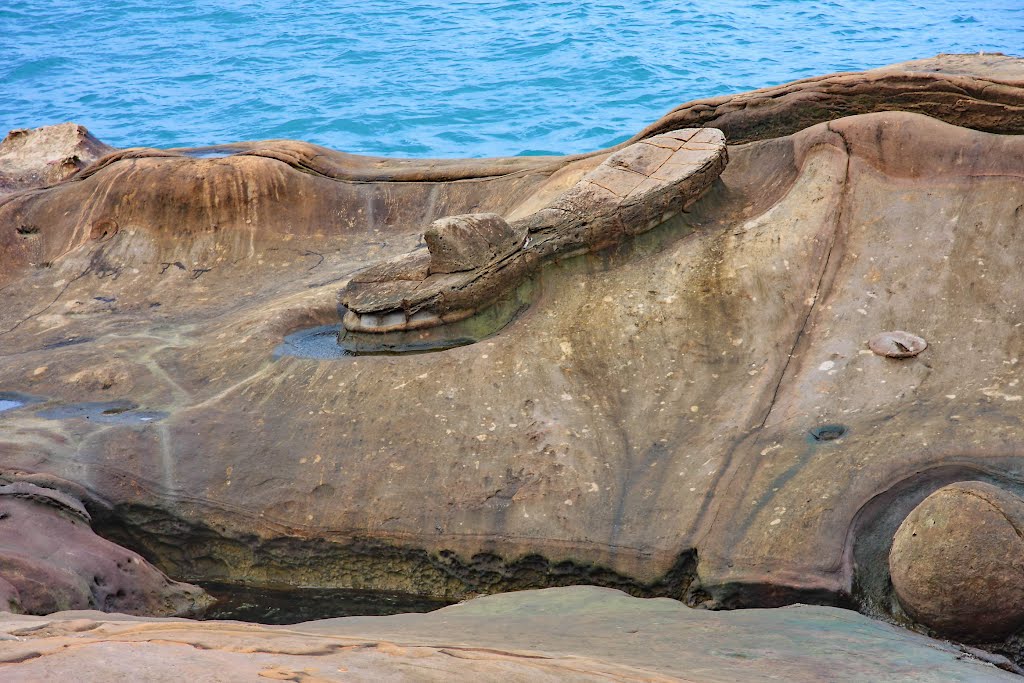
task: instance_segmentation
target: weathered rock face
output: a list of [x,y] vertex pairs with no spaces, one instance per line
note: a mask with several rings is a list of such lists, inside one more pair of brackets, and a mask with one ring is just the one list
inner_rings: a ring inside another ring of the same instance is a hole
[[42,614],[71,609],[91,609],[145,615],[184,616],[200,612],[212,601],[200,588],[170,580],[138,555],[97,536],[89,526],[90,516],[80,502],[65,493],[23,482],[0,486],[0,596],[5,610],[22,613]]
[[[692,610],[673,600],[640,600],[605,588],[577,587],[483,597],[429,614],[331,619],[277,628],[242,623],[116,618],[91,612],[63,613],[44,618],[0,615],[0,676],[20,680],[108,681],[114,679],[207,680],[214,671],[219,681],[285,680],[300,681],[449,681],[453,680],[552,681],[689,681],[705,683],[774,680],[820,682],[823,670],[832,681],[1012,681],[1018,678],[953,646],[837,609],[803,606],[783,609],[716,612]],[[985,657],[1002,666],[1011,666],[1003,658]]]
[[66,179],[114,149],[95,138],[84,127],[68,123],[28,130],[11,130],[0,144],[0,194],[28,188],[57,183]]
[[947,486],[930,495],[904,520],[896,534],[889,558],[893,584],[902,605],[916,620],[947,636],[983,642],[999,641],[1024,624],[1024,543],[1020,530],[1024,528],[1024,500],[998,487],[981,482],[965,482]]
[[[215,159],[151,150],[118,151],[64,183],[0,199],[0,390],[31,395],[41,402],[0,412],[0,474],[12,481],[43,474],[78,483],[97,512],[96,528],[137,549],[176,577],[402,590],[449,597],[502,589],[589,582],[724,607],[856,600],[859,573],[878,570],[878,593],[887,590],[888,544],[903,517],[936,488],[971,478],[1007,487],[1021,478],[1020,310],[1024,144],[1019,108],[1024,101],[1024,66],[1019,59],[958,57],[895,69],[817,79],[719,102],[707,120],[730,137],[729,166],[686,211],[651,230],[584,257],[555,259],[529,277],[536,287],[528,311],[482,343],[437,353],[351,358],[274,357],[285,334],[311,325],[340,324],[336,296],[351,282],[426,281],[430,263],[418,242],[425,225],[445,216],[495,212],[511,225],[550,207],[612,155],[441,162],[362,159],[299,143],[255,143],[224,148],[233,155]],[[867,348],[872,336],[896,329],[926,338],[929,348],[909,359],[882,358]],[[1000,134],[960,127],[917,113],[841,114],[905,106]],[[880,543],[870,560],[857,549],[868,535]],[[805,95],[826,91],[828,108]],[[659,134],[684,121],[672,114]]]
[[685,103],[639,133],[631,142],[668,130],[699,126],[721,128],[732,145],[791,134],[817,123],[853,115],[882,111],[903,111],[921,113],[955,125],[993,133],[1020,133],[1024,105],[1020,98],[1020,58],[998,54],[984,55],[945,55],[888,66],[861,73],[844,73],[814,77],[779,86],[760,89],[740,95],[722,96]]
[[460,321],[494,304],[503,295],[507,295],[544,264],[554,259],[606,249],[664,223],[698,199],[719,176],[728,161],[724,136],[716,129],[686,129],[651,137],[617,151],[542,208],[509,224],[500,218],[462,216],[437,220],[423,236],[430,254],[404,255],[356,274],[341,294],[341,303],[348,309],[343,322],[348,331],[379,333],[427,328]]
[[468,215],[448,217],[434,221],[423,235],[430,255],[429,272],[445,274],[476,269],[521,247],[526,235],[526,230],[515,231],[502,217],[495,214],[472,214]]

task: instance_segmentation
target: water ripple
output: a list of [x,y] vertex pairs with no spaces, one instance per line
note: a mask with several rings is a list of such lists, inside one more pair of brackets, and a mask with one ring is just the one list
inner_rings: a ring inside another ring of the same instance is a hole
[[420,156],[476,156],[587,151],[619,142],[685,100],[745,90],[834,71],[863,69],[944,52],[1020,52],[1024,39],[1024,5],[1018,0],[984,0],[969,7],[956,0],[751,0],[687,1],[396,0],[213,0],[202,3],[155,3],[144,0],[28,0],[0,9],[1,61],[0,131],[74,120],[113,145],[196,146],[279,137],[299,138],[355,153]]

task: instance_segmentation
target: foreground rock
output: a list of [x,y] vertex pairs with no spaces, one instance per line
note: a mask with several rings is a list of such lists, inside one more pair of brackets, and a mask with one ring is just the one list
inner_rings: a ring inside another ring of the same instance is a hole
[[904,520],[896,534],[890,556],[892,580],[901,604],[918,621],[947,636],[978,642],[991,642],[1001,640],[1024,624],[1024,541],[1021,536],[1024,525],[1024,500],[998,487],[981,482],[966,482],[947,486],[930,495]]
[[6,610],[21,613],[42,614],[71,609],[95,609],[141,615],[186,616],[202,611],[212,600],[198,587],[172,581],[136,554],[97,536],[89,527],[90,517],[80,501],[58,491],[22,482],[0,486],[0,602]]
[[[518,588],[591,582],[715,607],[771,606],[803,601],[848,604],[896,620],[889,571],[890,542],[902,521],[929,493],[954,482],[977,480],[1014,491],[1022,450],[1020,307],[1024,153],[1020,108],[1024,103],[1024,62],[1008,58],[953,57],[878,71],[813,79],[674,112],[642,137],[690,125],[714,125],[728,136],[729,166],[686,211],[644,233],[579,258],[563,254],[532,274],[529,307],[494,336],[447,352],[358,358],[274,356],[285,335],[310,326],[341,324],[336,298],[359,271],[418,253],[424,227],[445,216],[496,214],[509,226],[554,204],[615,151],[573,157],[435,161],[366,159],[295,142],[246,143],[222,148],[223,158],[198,158],[195,151],[120,150],[53,187],[8,195],[0,203],[0,390],[35,400],[0,412],[0,473],[10,482],[46,475],[78,485],[99,532],[140,552],[177,578],[398,590],[448,598]],[[918,355],[899,359],[873,354],[868,340],[904,330],[928,342]],[[496,230],[494,256],[516,241]]]
[[14,679],[100,681],[117,679],[174,680],[208,680],[214,671],[219,681],[283,680],[302,681],[439,681],[462,680],[547,681],[691,681],[705,683],[744,681],[893,681],[1012,681],[1018,678],[949,645],[834,608],[809,607],[717,613],[690,609],[672,600],[639,600],[608,589],[580,587],[490,596],[428,614],[324,620],[287,627],[269,627],[233,622],[197,622],[107,617],[93,612],[63,613],[44,618],[0,617],[0,675]]

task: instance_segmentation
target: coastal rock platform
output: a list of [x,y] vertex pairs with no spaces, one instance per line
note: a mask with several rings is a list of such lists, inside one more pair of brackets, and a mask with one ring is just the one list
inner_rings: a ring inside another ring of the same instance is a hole
[[91,612],[67,612],[40,618],[0,614],[0,674],[34,680],[106,681],[119,678],[153,681],[207,680],[213,671],[219,681],[285,680],[312,683],[328,681],[449,681],[453,680],[698,682],[773,681],[869,680],[973,683],[1020,680],[975,655],[1006,665],[1005,659],[991,658],[835,608],[803,606],[723,612],[696,611],[670,599],[639,600],[610,589],[573,587],[488,596],[427,614],[331,619],[276,628],[237,622],[199,622],[131,618]]
[[[175,580],[392,590],[454,600],[488,592],[591,583],[713,609],[776,607],[800,602],[849,607],[890,621],[927,629],[899,601],[890,576],[891,541],[904,520],[932,493],[951,484],[978,481],[1016,496],[1024,495],[1024,335],[1019,293],[1024,285],[1024,60],[998,55],[947,55],[861,73],[839,74],[682,106],[619,147],[576,156],[454,160],[399,160],[353,156],[296,141],[250,142],[191,150],[116,149],[70,175],[46,176],[21,158],[22,142],[0,148],[0,169],[28,168],[0,199],[0,469],[1,483],[42,482],[81,501],[97,534],[133,550]],[[524,276],[530,291],[472,343],[436,352],[348,356],[333,341],[347,312],[338,297],[381,268],[398,287],[422,273],[423,233],[438,219],[497,216],[479,249],[448,251],[438,270],[485,266],[518,244],[517,222],[555,206],[616,153],[684,128],[715,128],[723,134],[728,165],[673,214],[592,249],[561,252]],[[336,355],[304,356],[281,352],[286,335],[323,326]],[[894,330],[921,340],[906,352],[873,353],[869,341]],[[71,150],[92,142],[77,133],[65,141]],[[46,159],[71,158],[47,146]]]

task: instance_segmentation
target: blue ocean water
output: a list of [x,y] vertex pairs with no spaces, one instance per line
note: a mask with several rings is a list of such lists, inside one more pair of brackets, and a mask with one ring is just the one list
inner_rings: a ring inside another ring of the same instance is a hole
[[740,91],[839,70],[857,70],[947,52],[999,51],[1024,55],[1024,0],[716,0],[701,2],[662,0],[223,0],[164,2],[149,0],[21,0],[0,6],[0,131],[75,120],[113,146],[196,146],[266,138],[297,138],[356,153],[405,156],[484,156],[587,151],[618,143],[684,100]]

